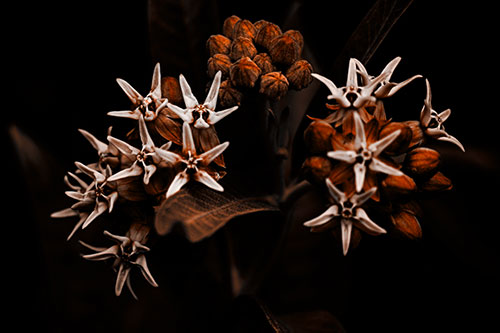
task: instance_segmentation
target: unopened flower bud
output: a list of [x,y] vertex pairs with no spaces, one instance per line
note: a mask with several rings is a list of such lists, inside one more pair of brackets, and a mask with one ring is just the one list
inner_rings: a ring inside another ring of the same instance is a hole
[[432,177],[423,183],[420,187],[422,190],[427,191],[441,191],[450,190],[453,186],[451,180],[445,176],[440,172],[436,172]]
[[406,195],[414,192],[417,187],[413,179],[404,174],[400,176],[392,175],[388,175],[382,182],[382,186],[389,194],[402,195]]
[[286,35],[292,37],[296,42],[299,48],[299,57],[302,52],[304,44],[304,42],[303,35],[297,30],[289,30],[284,33],[284,35]]
[[240,104],[244,95],[230,83],[232,82],[229,79],[222,81],[219,90],[219,101],[222,107],[231,107],[236,105],[240,105]]
[[249,38],[252,40],[254,39],[256,32],[256,30],[253,24],[249,20],[244,19],[237,21],[234,25],[232,34],[232,38],[235,39],[239,37],[244,37]]
[[308,61],[304,60],[298,60],[292,64],[287,70],[285,74],[289,82],[291,87],[295,89],[300,90],[308,86],[312,82],[312,78],[311,74],[313,69],[311,65]]
[[258,53],[253,59],[253,61],[258,65],[262,72],[262,74],[267,74],[267,73],[275,71],[276,69],[272,62],[271,57],[266,53]]
[[390,122],[381,129],[379,136],[380,139],[385,137],[398,130],[401,132],[394,141],[388,146],[384,150],[385,153],[392,155],[398,155],[405,152],[410,144],[412,137],[412,131],[408,126],[403,123],[399,122]]
[[231,62],[230,57],[224,54],[216,54],[209,58],[207,65],[207,73],[211,79],[212,78],[213,78],[218,71],[221,71],[222,75],[222,77],[226,77],[229,75],[229,71],[231,64]]
[[302,166],[302,171],[306,179],[310,180],[315,183],[320,184],[324,184],[325,180],[330,174],[332,167],[331,161],[327,158],[322,156],[313,156],[306,158]]
[[419,145],[423,142],[424,138],[424,133],[422,129],[419,121],[405,121],[404,124],[409,127],[412,133],[411,139],[409,144],[409,148],[414,147]]
[[407,154],[404,162],[407,169],[412,173],[419,176],[433,174],[431,173],[435,172],[440,162],[440,156],[438,152],[432,149],[423,147],[419,147],[414,149]]
[[178,81],[177,78],[168,76],[167,77],[163,77],[161,80],[161,85],[162,97],[163,97],[167,98],[169,102],[175,104],[179,104],[183,102],[182,92]]
[[261,69],[248,57],[243,57],[231,65],[229,74],[230,76],[231,82],[234,86],[241,87],[248,87],[250,88],[254,86],[261,73]]
[[226,37],[231,38],[233,38],[233,33],[234,25],[241,19],[237,16],[235,15],[229,16],[231,17],[226,18],[223,24],[223,33]]
[[289,84],[287,79],[282,73],[278,72],[271,72],[266,74],[261,77],[260,88],[259,92],[267,96],[268,98],[276,100],[281,98],[287,93]]
[[223,35],[219,34],[217,35],[213,35],[209,37],[206,43],[206,46],[209,52],[209,55],[212,56],[216,54],[229,54],[230,50],[231,40]]
[[254,45],[251,39],[246,37],[238,37],[234,39],[231,45],[229,56],[230,56],[231,60],[235,61],[243,57],[247,57],[252,58],[257,54],[257,50]]
[[295,39],[290,36],[291,35],[282,34],[271,41],[269,49],[269,53],[274,63],[279,64],[286,65],[290,65],[294,63],[299,57],[299,46]]
[[283,33],[282,32],[279,26],[273,23],[269,22],[265,23],[263,23],[259,30],[258,30],[256,34],[255,39],[256,44],[257,44],[266,48],[267,49],[269,49],[271,45],[271,41],[276,37],[281,35]]
[[265,25],[270,22],[266,21],[268,20],[261,19],[261,20],[254,22],[253,24],[257,32]]
[[396,231],[402,234],[402,235],[411,239],[418,239],[422,237],[422,231],[419,223],[415,215],[403,210],[391,213],[391,220],[394,226]]
[[307,149],[310,154],[324,154],[334,149],[332,143],[332,138],[335,133],[334,129],[331,125],[324,121],[320,120],[317,120],[310,123],[304,132],[304,140]]

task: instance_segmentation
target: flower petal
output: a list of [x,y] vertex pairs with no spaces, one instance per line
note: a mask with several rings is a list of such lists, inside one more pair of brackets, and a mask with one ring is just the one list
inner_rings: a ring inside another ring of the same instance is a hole
[[447,120],[451,114],[451,109],[447,109],[445,110],[438,115],[441,120],[441,122],[443,122]]
[[399,170],[392,167],[384,163],[378,159],[374,157],[369,165],[370,169],[376,172],[380,172],[389,175],[400,176],[405,174]]
[[103,213],[108,209],[108,205],[106,202],[102,202],[98,201],[94,209],[85,221],[83,225],[82,224],[82,229],[85,229],[92,221]]
[[357,224],[357,227],[371,235],[378,235],[386,233],[386,230],[382,228],[373,222],[362,208],[357,208],[355,214],[357,221],[359,221],[359,224]]
[[334,99],[343,107],[347,107],[351,104],[343,94],[342,90],[337,88],[335,84],[330,80],[325,77],[320,75],[316,73],[311,73],[311,77],[312,76],[327,86],[331,93],[332,94],[327,97],[329,99]]
[[118,192],[114,191],[106,198],[108,202],[108,211],[110,214],[113,209],[114,205],[118,198]]
[[395,69],[401,60],[401,57],[397,56],[399,57],[396,57],[388,63],[384,69],[383,69],[382,73],[385,73],[386,75],[386,80],[389,81]]
[[194,175],[194,179],[199,182],[214,190],[221,192],[225,189],[215,180],[205,171],[201,170],[197,170],[199,171]]
[[229,142],[225,142],[223,143],[218,145],[200,155],[199,156],[200,161],[201,160],[204,165],[207,165],[211,163],[218,156],[229,146]]
[[205,129],[210,127],[210,125],[201,117],[195,121],[193,126],[198,129]]
[[155,172],[157,168],[154,164],[150,164],[145,166],[144,171],[143,183],[147,185],[148,184],[151,177]]
[[171,183],[166,193],[166,198],[168,198],[179,191],[189,180],[189,178],[187,174],[183,171],[183,172],[178,173]]
[[304,226],[309,227],[313,227],[322,225],[327,223],[331,221],[333,217],[338,216],[338,206],[336,205],[332,205],[324,212],[318,216],[314,218],[303,223]]
[[67,208],[65,209],[51,213],[50,217],[53,218],[63,218],[75,216],[79,215],[79,212],[74,210],[70,208]]
[[358,155],[356,152],[349,150],[337,150],[335,151],[331,151],[326,154],[330,158],[346,162],[350,164],[351,164],[355,162]]
[[129,168],[125,169],[124,169],[113,175],[108,178],[108,181],[114,181],[125,178],[139,176],[143,174],[144,170],[137,162],[134,162]]
[[350,198],[350,202],[355,206],[360,206],[373,196],[373,194],[377,191],[377,187],[373,187],[368,190],[364,192],[359,194],[355,194]]
[[146,260],[145,255],[139,255],[136,261],[135,260],[135,264],[139,266],[143,275],[147,282],[153,286],[154,287],[158,287],[158,285],[154,279],[148,268]]
[[367,145],[366,140],[366,136],[365,134],[363,121],[357,112],[354,112],[353,114],[355,126],[356,134],[355,133],[354,146],[355,150],[357,150],[361,148],[366,148]]
[[233,112],[238,109],[238,106],[235,106],[228,109],[223,110],[215,112],[211,111],[209,111],[209,114],[207,120],[208,124],[213,125]]
[[358,86],[357,78],[356,61],[354,58],[351,58],[349,62],[347,78],[346,83],[346,87],[351,87],[357,88]]
[[193,138],[192,132],[190,126],[187,122],[184,122],[183,125],[182,139],[183,141],[183,153],[187,156],[190,151],[192,155],[196,155],[196,147]]
[[76,232],[85,221],[87,218],[89,214],[87,213],[82,213],[81,212],[79,221],[77,222],[72,230],[68,236],[66,240],[69,241]]
[[377,156],[388,146],[398,137],[401,132],[401,130],[399,129],[379,140],[369,145],[368,149],[373,152],[374,156]]
[[151,92],[154,98],[156,99],[160,99],[161,97],[161,76],[160,63],[158,62],[155,66],[153,73],[153,75],[151,87]]
[[168,108],[176,114],[180,118],[185,122],[189,123],[193,122],[192,112],[189,111],[189,109],[183,109],[173,104],[169,103],[167,103]]
[[325,181],[329,192],[333,199],[338,203],[345,202],[347,199],[345,193],[341,191],[333,184],[329,178],[328,177]]
[[143,146],[147,146],[150,151],[154,146],[154,142],[153,142],[151,137],[149,134],[144,117],[141,116],[139,119],[139,130],[141,141]]
[[341,227],[342,245],[344,257],[347,253],[349,248],[351,236],[352,228],[352,221],[351,221],[347,219],[342,219],[341,222]]
[[142,116],[141,112],[136,109],[132,111],[127,110],[121,111],[109,111],[106,115],[123,118],[128,118],[132,119],[137,120]]
[[99,183],[101,183],[105,181],[105,176],[94,169],[91,168],[85,165],[80,162],[76,161],[75,164],[79,170],[80,169],[83,172],[91,177],[96,181]]
[[[376,97],[380,98],[385,97],[390,97],[392,96],[398,91],[402,88],[410,83],[414,80],[423,77],[422,75],[417,74],[408,79],[396,84],[393,83],[389,83],[379,89],[375,92]],[[386,86],[388,86],[388,88],[383,94],[382,91],[379,94],[379,90],[381,90]]]
[[448,136],[444,136],[437,138],[439,139],[437,140],[450,142],[456,145],[464,152],[465,152],[465,148],[464,147],[459,141],[459,140],[454,137],[450,135],[446,135]]
[[355,184],[356,192],[360,192],[362,190],[365,179],[366,171],[366,166],[362,163],[356,163],[353,168],[355,177]]
[[127,265],[126,267],[122,262],[119,267],[119,268],[115,285],[115,294],[116,296],[120,296],[122,290],[125,283],[128,278],[131,267]]
[[100,155],[101,154],[107,151],[108,147],[108,145],[104,143],[99,140],[94,136],[87,131],[82,129],[78,129],[78,130],[90,143],[97,151]]
[[218,71],[215,75],[209,91],[205,100],[204,105],[210,110],[215,110],[218,94],[221,81],[221,75],[222,75],[221,71]]
[[420,121],[424,128],[428,126],[431,120],[431,110],[432,112],[431,97],[432,99],[430,84],[427,78],[426,81],[426,86],[427,90],[426,97],[424,101],[424,105],[421,111],[420,117]]
[[109,142],[113,144],[120,152],[126,155],[137,155],[140,151],[140,150],[132,146],[126,142],[108,135],[108,137],[107,138]]
[[82,258],[89,260],[95,261],[99,261],[108,259],[113,258],[117,258],[118,256],[119,246],[117,245],[113,245],[113,246],[102,251],[95,253],[86,255],[82,255]]
[[189,109],[193,108],[199,104],[196,98],[193,94],[190,87],[185,78],[181,73],[179,76],[179,82],[182,93],[186,108]]
[[136,91],[129,83],[122,79],[118,78],[116,80],[117,82],[128,97],[134,105],[136,105],[142,102],[143,98],[143,96]]

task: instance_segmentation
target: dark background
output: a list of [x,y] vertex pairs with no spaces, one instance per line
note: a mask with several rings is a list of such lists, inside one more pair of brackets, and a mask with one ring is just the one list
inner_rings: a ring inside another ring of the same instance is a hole
[[[108,125],[123,123],[106,116],[106,111],[123,109],[128,100],[114,80],[118,77],[124,78],[141,92],[148,91],[154,64],[160,60],[163,75],[185,74],[197,95],[203,96],[207,55],[204,43],[211,34],[221,33],[223,20],[232,13],[252,21],[263,18],[283,26],[294,6],[301,6],[288,27],[300,30],[317,61],[319,74],[332,75],[331,65],[352,32],[374,2],[308,1],[287,2],[251,1],[240,3],[232,1],[180,2],[166,1],[168,25],[180,28],[170,34],[151,34],[147,1],[87,1],[82,2],[21,2],[6,11],[10,19],[4,51],[9,60],[4,63],[4,82],[12,89],[4,99],[2,140],[5,144],[4,219],[4,275],[12,278],[4,286],[9,296],[6,301],[16,325],[34,324],[55,332],[75,331],[207,331],[227,321],[230,327],[265,321],[261,313],[250,306],[231,307],[227,295],[204,268],[206,244],[190,244],[179,238],[167,237],[150,256],[150,267],[160,287],[156,289],[149,286],[138,275],[133,277],[140,301],[133,300],[127,290],[118,298],[113,295],[114,276],[107,266],[88,262],[79,258],[81,248],[76,241],[66,242],[66,237],[73,225],[66,221],[51,221],[48,215],[69,205],[62,179],[65,171],[73,169],[73,160],[90,161],[95,153],[75,129],[84,128],[103,139]],[[276,267],[284,269],[270,277],[262,293],[274,312],[292,312],[319,307],[328,308],[339,320],[347,332],[487,331],[498,311],[498,244],[499,220],[495,211],[498,204],[499,168],[497,141],[498,77],[496,44],[498,39],[493,7],[485,2],[433,2],[416,0],[398,21],[367,65],[369,73],[377,73],[397,55],[403,58],[392,79],[398,82],[418,73],[429,79],[432,87],[434,108],[439,111],[449,108],[454,112],[446,124],[448,132],[457,137],[465,147],[466,153],[451,145],[437,145],[443,156],[443,172],[454,182],[454,190],[424,200],[423,237],[421,241],[371,240],[345,258],[336,258],[345,285],[329,285],[327,281],[301,278],[301,269],[289,268],[291,259],[299,266],[302,258],[296,249]],[[393,116],[397,120],[417,119],[425,94],[424,80],[418,80],[397,94]],[[332,79],[340,86],[345,81],[343,75]]]

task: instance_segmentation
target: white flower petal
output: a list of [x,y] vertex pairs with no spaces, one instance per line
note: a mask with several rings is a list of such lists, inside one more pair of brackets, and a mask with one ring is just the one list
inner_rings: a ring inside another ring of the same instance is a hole
[[343,107],[349,107],[350,103],[344,95],[341,89],[337,88],[335,84],[330,80],[325,77],[320,75],[316,73],[312,73],[311,76],[312,76],[327,86],[331,93],[332,94],[327,97],[329,99],[334,99]]
[[53,218],[63,218],[77,216],[80,214],[78,212],[70,208],[67,208],[65,209],[51,213],[50,217]]
[[221,81],[221,75],[222,75],[221,71],[218,71],[215,76],[211,85],[211,87],[207,96],[205,100],[204,105],[210,110],[215,110],[218,94]]
[[207,165],[211,163],[218,156],[229,146],[229,142],[225,142],[223,143],[218,145],[205,152],[198,157],[203,163],[203,164]]
[[372,235],[376,235],[385,234],[386,230],[382,228],[373,222],[362,208],[357,208],[355,214],[356,218],[359,223],[358,227],[362,230]]
[[331,151],[327,153],[327,156],[333,159],[334,159],[346,162],[350,164],[354,163],[355,162],[358,155],[356,152],[348,150],[346,151],[341,150],[337,150],[335,151]]
[[157,284],[148,268],[146,260],[145,255],[139,255],[136,261],[135,262],[140,268],[143,275],[147,282],[154,287],[158,287],[158,284]]
[[464,152],[465,152],[465,148],[464,147],[459,141],[459,140],[454,137],[450,135],[446,135],[448,136],[439,137],[438,140],[450,142],[456,145]]
[[142,102],[143,98],[143,96],[136,91],[129,83],[122,79],[118,78],[116,80],[117,82],[128,97],[133,104],[138,104]]
[[438,115],[441,121],[442,122],[446,121],[449,117],[451,114],[451,109],[446,109],[446,110],[442,112]]
[[120,152],[126,155],[137,155],[140,151],[140,150],[132,146],[126,142],[111,136],[108,136],[107,138],[109,142],[113,144]]
[[189,180],[189,178],[187,174],[183,171],[183,172],[178,173],[171,183],[166,193],[166,198],[168,198],[179,191]]
[[96,261],[106,260],[112,258],[117,258],[118,256],[119,246],[117,245],[113,245],[113,246],[102,251],[95,253],[86,255],[82,255],[82,258],[89,260]]
[[183,109],[173,104],[169,103],[167,103],[168,108],[176,114],[180,118],[185,122],[189,123],[193,122],[192,112],[187,109]]
[[224,191],[224,188],[206,172],[202,170],[197,170],[199,171],[194,174],[193,178],[197,181],[212,189],[220,192]]
[[424,101],[424,105],[421,111],[420,117],[420,121],[423,126],[423,127],[427,127],[429,124],[431,120],[431,113],[432,109],[431,100],[432,99],[431,92],[430,84],[427,78],[426,80],[426,87],[427,89],[426,98]]
[[128,168],[124,169],[113,175],[108,178],[108,181],[114,181],[125,178],[138,176],[142,175],[144,171],[142,167],[136,162],[135,162]]
[[398,137],[401,132],[399,129],[379,140],[371,144],[368,148],[374,154],[372,155],[377,156],[388,146]]
[[341,203],[346,201],[348,199],[347,198],[344,192],[339,190],[331,181],[329,178],[326,178],[325,183],[326,181],[327,188],[329,192],[332,197],[337,203]]
[[103,213],[108,209],[108,205],[106,202],[102,202],[98,201],[94,209],[88,217],[83,224],[82,229],[85,229],[92,221]]
[[377,191],[377,187],[372,187],[372,188],[363,193],[355,194],[350,198],[350,200],[354,207],[355,206],[359,206],[363,204],[365,202]]
[[369,165],[370,169],[376,172],[380,172],[385,174],[397,176],[401,176],[405,174],[399,170],[392,167],[384,163],[378,159],[374,157]]
[[364,129],[364,125],[362,120],[358,112],[353,112],[356,133],[355,135],[354,146],[356,150],[358,150],[362,148],[366,148],[367,145],[366,141],[366,137]]
[[355,184],[356,192],[360,192],[362,189],[364,184],[366,172],[366,166],[362,163],[356,163],[353,167],[355,178]]
[[123,264],[120,264],[119,268],[115,285],[115,294],[116,296],[120,296],[122,290],[125,283],[129,276],[129,273],[131,269],[131,266],[126,266],[122,263]]
[[207,120],[208,124],[213,125],[233,112],[238,109],[238,106],[236,106],[223,110],[215,112],[213,111],[208,111],[209,113]]
[[183,150],[184,154],[188,154],[190,151],[192,155],[196,155],[196,149],[190,126],[187,122],[184,122],[183,125],[182,140],[183,138]]
[[97,151],[100,154],[105,153],[108,148],[108,144],[104,143],[99,140],[94,136],[87,131],[82,129],[78,129],[78,130],[90,143]]
[[351,221],[347,219],[341,219],[341,232],[342,240],[343,254],[346,255],[348,251],[350,243],[351,236],[352,230],[352,221]]
[[189,109],[193,108],[199,104],[196,98],[193,94],[190,87],[185,78],[181,73],[179,76],[179,82],[182,93],[186,108]]
[[319,226],[327,223],[331,221],[333,217],[338,216],[338,206],[336,205],[332,205],[324,212],[320,215],[310,220],[303,223],[304,226],[311,227]]
[[351,58],[349,62],[348,72],[347,77],[346,83],[346,87],[352,87],[357,88],[358,86],[357,78],[356,61],[354,58]]
[[151,165],[146,165],[144,168],[144,172],[143,183],[147,185],[148,184],[151,177],[155,172],[157,168],[154,164],[149,164]]
[[111,111],[107,113],[107,115],[117,117],[123,118],[127,118],[137,120],[140,118],[141,114],[141,112],[136,109],[137,110],[130,111],[126,110],[122,111]]
[[145,118],[141,116],[139,119],[139,131],[142,144],[142,145],[147,147],[151,150],[154,146],[154,142],[153,142],[151,137],[149,134],[146,123],[144,119]]
[[210,125],[201,117],[195,121],[193,126],[198,129],[205,129],[210,127]]
[[155,66],[153,73],[153,75],[151,87],[151,93],[155,99],[157,99],[161,98],[161,76],[160,63],[158,62]]

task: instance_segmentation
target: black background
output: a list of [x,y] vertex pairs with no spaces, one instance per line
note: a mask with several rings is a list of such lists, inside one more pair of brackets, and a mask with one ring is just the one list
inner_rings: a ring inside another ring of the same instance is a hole
[[[62,177],[75,160],[91,160],[93,151],[75,129],[84,128],[102,138],[113,121],[105,112],[128,106],[126,97],[115,82],[116,77],[124,78],[140,91],[148,91],[154,63],[161,61],[163,75],[186,74],[197,95],[203,95],[207,55],[204,43],[208,36],[221,32],[223,19],[232,14],[255,21],[263,18],[281,25],[294,4],[289,2],[249,1],[207,1],[204,5],[207,9],[202,20],[184,21],[182,31],[196,37],[188,48],[182,48],[182,38],[164,40],[152,39],[149,33],[147,1],[87,1],[83,2],[21,2],[6,11],[10,19],[3,51],[9,57],[4,63],[4,82],[10,87],[4,97],[2,142],[6,142],[4,192],[4,254],[3,274],[13,278],[3,286],[9,295],[7,306],[14,310],[16,325],[34,324],[54,332],[107,331],[208,331],[222,321],[258,322],[257,315],[250,310],[234,314],[224,306],[229,302],[207,278],[205,270],[190,267],[203,261],[204,244],[191,245],[180,239],[167,237],[157,250],[149,262],[160,288],[152,288],[135,276],[140,301],[134,301],[127,291],[119,299],[113,295],[113,275],[107,266],[87,262],[79,258],[81,248],[75,241],[65,242],[72,223],[50,220],[47,215],[70,204],[63,194]],[[433,107],[439,111],[451,107],[453,114],[446,124],[448,131],[459,139],[467,150],[464,154],[452,145],[437,145],[443,155],[443,171],[454,183],[454,190],[430,198],[424,202],[423,239],[417,242],[384,240],[382,246],[375,238],[345,260],[338,274],[346,274],[349,283],[324,291],[337,305],[331,307],[347,332],[387,332],[488,331],[498,311],[498,245],[499,219],[496,214],[499,182],[496,114],[498,109],[497,26],[493,7],[485,2],[435,2],[416,0],[398,21],[367,65],[369,72],[377,73],[397,55],[403,58],[392,79],[399,81],[418,73],[429,79],[433,90]],[[289,26],[301,30],[324,75],[346,41],[373,2],[300,1],[299,18]],[[288,307],[297,312],[317,301],[318,307],[328,303],[324,298],[302,297],[304,281],[291,273],[280,276],[292,282],[267,286],[265,294],[278,312]],[[425,94],[424,80],[419,80],[396,95],[394,120],[417,119]],[[22,131],[45,153],[36,155],[26,148],[31,159],[24,164],[11,140]],[[185,52],[186,60],[168,56],[169,49]],[[177,5],[189,12],[190,1]],[[341,86],[343,77],[333,80]]]

